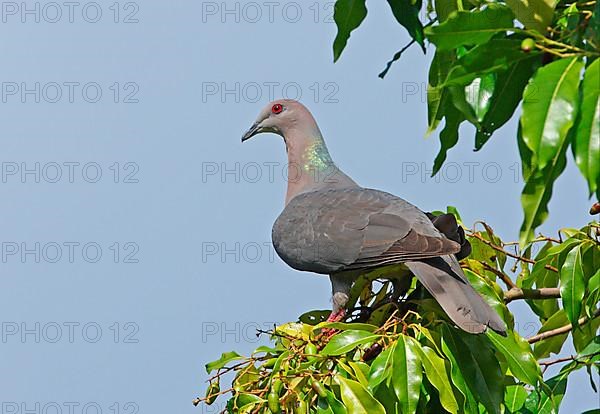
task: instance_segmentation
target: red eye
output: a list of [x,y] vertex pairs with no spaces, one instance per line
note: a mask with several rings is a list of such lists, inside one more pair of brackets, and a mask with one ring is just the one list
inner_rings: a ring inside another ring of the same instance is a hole
[[272,106],[272,111],[274,114],[278,114],[282,112],[283,108],[284,107],[280,104],[276,104]]

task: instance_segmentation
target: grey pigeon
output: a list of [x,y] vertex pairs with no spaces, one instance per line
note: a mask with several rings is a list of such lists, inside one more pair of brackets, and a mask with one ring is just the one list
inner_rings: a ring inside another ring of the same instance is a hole
[[507,327],[497,314],[471,286],[460,268],[457,257],[468,255],[469,248],[461,229],[452,215],[433,218],[403,199],[379,190],[363,188],[334,165],[316,121],[306,107],[294,100],[278,100],[271,103],[261,111],[256,121],[242,137],[244,141],[259,133],[270,132],[282,136],[285,142],[288,156],[288,185],[284,209],[275,222],[272,231],[273,246],[281,259],[294,269],[331,275],[333,310],[329,320],[341,320],[344,316],[351,286],[359,275],[382,266],[404,264],[430,293],[457,326],[470,333],[483,333],[487,327],[503,335]]

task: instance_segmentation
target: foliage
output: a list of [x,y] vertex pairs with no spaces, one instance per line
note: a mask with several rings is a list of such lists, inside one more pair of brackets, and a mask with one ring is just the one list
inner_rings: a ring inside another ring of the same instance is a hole
[[[433,132],[444,119],[444,127],[440,133],[441,149],[434,162],[433,175],[440,170],[449,150],[457,144],[459,126],[466,121],[475,127],[474,149],[479,151],[497,130],[513,116],[518,106],[522,105],[517,142],[519,146],[525,184],[522,194],[524,216],[520,241],[522,246],[535,237],[535,230],[548,217],[548,207],[554,183],[566,166],[566,154],[570,148],[580,172],[587,183],[590,198],[594,193],[600,199],[600,60],[600,42],[598,34],[600,23],[600,2],[596,0],[431,0],[424,5],[421,0],[387,0],[395,17],[414,39],[410,42],[424,46],[424,38],[436,47],[429,71],[428,100],[428,131]],[[352,31],[358,27],[367,15],[365,0],[337,0],[334,17],[339,33],[333,45],[335,61],[339,58]],[[400,58],[405,47],[393,57],[379,77],[384,77],[394,61]],[[424,15],[423,22],[418,17],[420,13]]]
[[[269,333],[274,345],[258,347],[250,357],[244,357],[235,352],[224,353],[219,359],[206,365],[207,373],[212,374],[205,397],[197,399],[195,403],[214,403],[217,397],[227,393],[226,412],[253,413],[454,413],[552,413],[558,411],[570,373],[585,367],[590,375],[591,387],[596,388],[592,373],[600,371],[600,337],[597,333],[600,322],[600,225],[593,223],[579,230],[565,229],[560,234],[564,240],[541,237],[529,242],[522,256],[516,253],[515,243],[503,243],[488,224],[482,223],[482,229],[469,231],[468,238],[473,247],[471,255],[460,263],[475,288],[506,322],[509,335],[503,337],[491,331],[481,335],[468,334],[454,327],[435,300],[412,278],[394,283],[379,278],[393,271],[393,267],[378,269],[361,277],[351,291],[349,316],[344,323],[325,322],[328,311],[314,311],[302,315],[299,321],[279,326]],[[524,299],[539,318],[539,331],[527,340],[520,336],[507,303]],[[569,336],[577,353],[569,358],[545,359],[559,352]],[[545,379],[543,375],[547,367],[555,364],[564,364],[557,376]],[[224,374],[233,373],[232,386],[221,391]],[[398,297],[393,286],[407,293]],[[400,285],[410,285],[407,292]]]

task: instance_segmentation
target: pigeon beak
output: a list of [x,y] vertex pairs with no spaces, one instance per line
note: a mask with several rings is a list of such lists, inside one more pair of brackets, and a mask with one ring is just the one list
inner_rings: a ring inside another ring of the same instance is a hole
[[261,132],[260,124],[256,121],[243,135],[241,139],[242,143],[243,142],[247,140],[257,134]]

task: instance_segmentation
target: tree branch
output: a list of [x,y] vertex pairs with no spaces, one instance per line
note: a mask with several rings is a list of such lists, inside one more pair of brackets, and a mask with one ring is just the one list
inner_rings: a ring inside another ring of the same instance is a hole
[[[531,344],[535,343],[548,338],[551,337],[570,332],[572,329],[572,325],[568,324],[561,327],[548,331],[539,334],[529,338],[528,341]],[[600,307],[594,313],[591,318],[583,317],[578,320],[578,324],[582,325],[595,318],[600,316]]]
[[504,299],[505,303],[509,303],[514,300],[523,299],[552,299],[561,297],[559,288],[549,288],[529,289],[525,289],[514,287],[509,290],[504,292]]

